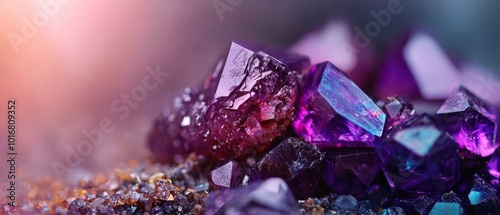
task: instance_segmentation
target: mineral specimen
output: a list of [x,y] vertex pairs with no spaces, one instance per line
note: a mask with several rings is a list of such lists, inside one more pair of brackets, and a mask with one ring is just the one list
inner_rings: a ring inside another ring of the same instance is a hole
[[236,157],[247,154],[251,151],[261,151],[267,148],[272,140],[284,133],[295,117],[295,105],[298,92],[298,79],[300,72],[309,66],[309,62],[307,58],[296,54],[261,46],[233,42],[228,55],[212,101],[200,127],[200,137],[199,142],[209,146],[209,151],[213,159],[228,157]]
[[311,196],[316,191],[320,178],[320,170],[323,161],[324,155],[317,147],[298,138],[290,137],[283,141],[260,160],[256,164],[253,169],[251,177],[254,180],[259,179],[263,179],[271,177],[278,177],[283,178],[296,196],[304,197]]
[[437,202],[433,207],[429,213],[429,215],[461,215],[464,213],[463,210],[458,203],[453,203]]
[[350,146],[371,147],[375,146],[374,140],[376,136],[381,136],[384,128],[384,124],[386,116],[374,102],[342,72],[331,63],[326,62],[314,66],[305,78],[305,88],[299,104],[298,116],[293,125],[296,132],[308,141],[321,146]]
[[461,86],[448,97],[437,112],[437,117],[445,130],[452,135],[454,139],[462,149],[469,151],[471,154],[483,157],[490,156],[499,145],[500,147],[500,141],[496,140],[499,138],[498,115],[494,107],[488,104],[482,100],[465,88]]
[[415,110],[410,100],[403,96],[392,96],[387,98],[381,108],[387,116],[386,118],[387,120],[385,124],[385,129],[388,130],[400,124],[411,117],[415,114]]
[[435,192],[439,193],[448,190],[456,183],[460,176],[460,161],[458,149],[458,145],[444,132],[438,129],[432,122],[430,116],[424,114],[406,122],[400,126],[400,130],[394,131],[377,146],[376,150],[382,162],[382,168],[391,188],[397,190],[428,192]]
[[487,165],[487,177],[485,178],[488,178],[490,183],[497,188],[500,188],[500,148],[497,148],[491,157]]
[[250,177],[244,173],[242,168],[240,168],[238,162],[231,160],[219,160],[213,169],[209,172],[208,176],[208,180],[215,189],[220,189],[235,188],[239,187],[247,182]]

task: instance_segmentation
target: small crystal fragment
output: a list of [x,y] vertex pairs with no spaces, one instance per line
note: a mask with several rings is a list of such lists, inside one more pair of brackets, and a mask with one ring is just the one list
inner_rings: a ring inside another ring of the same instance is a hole
[[500,148],[497,148],[491,157],[487,165],[487,177],[485,178],[488,178],[490,183],[497,188],[500,188]]
[[208,181],[217,189],[221,189],[234,188],[238,187],[242,185],[244,176],[239,167],[238,163],[232,160],[220,160],[216,165],[208,174]]
[[396,126],[413,116],[415,114],[415,110],[410,100],[402,96],[392,96],[387,98],[381,108],[385,112],[387,119],[385,126],[386,130],[389,130],[395,126]]
[[272,177],[279,177],[284,178],[295,195],[306,197],[311,195],[316,191],[320,178],[320,170],[324,156],[324,155],[317,147],[298,138],[290,137],[283,141],[277,146],[263,157],[260,161],[256,163],[252,172],[252,178],[256,179],[260,179]]
[[465,88],[461,86],[448,97],[437,112],[437,117],[445,130],[450,134],[459,145],[461,149],[467,150],[472,154],[477,156],[486,157],[492,154],[496,148],[500,146],[498,122],[499,118],[495,108],[482,100]]

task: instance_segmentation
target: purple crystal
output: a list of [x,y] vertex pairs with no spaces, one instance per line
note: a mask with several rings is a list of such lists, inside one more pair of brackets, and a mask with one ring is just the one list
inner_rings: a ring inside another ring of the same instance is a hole
[[326,152],[324,165],[321,173],[323,181],[334,192],[342,194],[357,194],[366,191],[372,184],[379,174],[381,170],[377,155],[375,153],[373,148],[334,148],[330,149],[325,149]]
[[217,189],[221,189],[234,188],[241,186],[244,181],[245,176],[239,167],[238,162],[231,160],[220,160],[215,166],[209,173],[207,178],[211,185]]
[[487,165],[487,179],[488,177],[490,183],[497,188],[499,188],[500,186],[500,148],[497,148],[490,159]]
[[498,116],[495,108],[477,97],[464,87],[460,87],[448,97],[437,112],[437,116],[444,129],[451,135],[461,148],[467,150],[474,155],[478,155],[482,157],[486,157],[492,154],[497,147],[500,146],[500,141],[496,140],[499,136],[498,121]]
[[241,188],[235,189],[220,190],[211,193],[205,204],[206,214],[256,214],[299,214],[298,205],[292,193],[289,189],[285,181],[279,178],[270,178],[264,181],[252,183],[247,186]]
[[387,120],[385,125],[386,131],[400,124],[411,117],[415,114],[415,110],[410,100],[402,96],[392,96],[387,98],[381,108],[387,116]]
[[305,197],[312,195],[316,190],[316,188],[320,179],[320,170],[324,156],[317,147],[306,142],[298,138],[290,137],[283,141],[256,163],[253,170],[252,179],[257,179],[273,177],[279,177],[285,179],[295,195]]
[[312,143],[327,146],[347,145],[350,146],[374,146],[374,138],[381,135],[383,131],[386,116],[380,108],[358,87],[342,72],[329,62],[325,62],[314,66],[306,78],[305,89],[302,97],[300,101],[297,119],[294,122],[294,128],[297,133]]
[[298,89],[298,74],[310,64],[307,58],[296,54],[261,46],[233,42],[216,89],[215,95],[200,128],[200,141],[209,146],[211,157],[215,159],[226,157],[238,157],[243,154],[247,154],[249,149],[261,151],[267,148],[272,140],[284,133],[295,117],[295,106]]
[[458,73],[456,68],[446,54],[435,40],[427,34],[420,32],[416,32],[403,40],[392,49],[387,57],[376,85],[375,91],[378,98],[383,98],[394,95],[407,95],[411,97],[416,97],[428,99],[445,99],[451,89],[459,83]]
[[460,175],[460,159],[457,145],[447,134],[440,130],[433,124],[433,120],[428,115],[421,115],[401,125],[391,133],[377,146],[376,150],[382,162],[382,168],[391,188],[397,190],[427,192],[441,192],[447,190],[456,183]]

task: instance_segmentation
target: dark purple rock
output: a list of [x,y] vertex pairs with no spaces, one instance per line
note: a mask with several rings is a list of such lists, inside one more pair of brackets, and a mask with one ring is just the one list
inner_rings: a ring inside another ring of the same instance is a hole
[[320,178],[320,170],[323,162],[324,154],[315,146],[301,139],[293,137],[290,137],[283,141],[256,163],[253,169],[251,179],[262,179],[272,177],[279,177],[285,180],[295,195],[303,197],[308,197],[314,194],[318,185]]
[[232,160],[220,160],[208,174],[207,179],[214,189],[221,189],[236,188],[241,186],[244,181],[245,174],[239,166],[237,162]]
[[269,147],[269,143],[274,139],[284,133],[295,117],[295,106],[298,90],[298,77],[302,70],[310,66],[307,58],[296,54],[261,46],[233,42],[230,49],[226,62],[216,89],[215,95],[200,127],[200,142],[209,147],[207,151],[212,159],[227,158],[233,158],[250,153],[250,151],[262,151]]
[[396,128],[377,146],[376,150],[382,162],[382,167],[385,175],[392,189],[397,190],[423,192],[432,192],[436,194],[449,190],[456,183],[460,176],[460,160],[457,144],[444,132],[438,129],[433,123],[432,118],[426,115],[421,115],[409,120]]
[[305,87],[304,92],[299,104],[298,116],[293,125],[296,132],[310,142],[322,146],[329,146],[342,147],[346,146],[361,147],[375,147],[374,140],[376,136],[381,136],[383,131],[386,116],[380,108],[353,82],[341,71],[328,61],[314,66],[305,78]]
[[331,191],[342,194],[357,194],[366,191],[372,184],[381,171],[378,157],[373,148],[330,148],[328,149],[324,149],[325,153],[325,161],[321,173],[323,182],[329,187]]
[[467,150],[473,155],[484,157],[490,156],[499,145],[500,147],[498,123],[499,118],[495,108],[479,98],[468,90],[461,86],[448,97],[437,112],[437,116],[441,125],[454,139],[459,145],[461,149]]
[[415,115],[415,110],[410,100],[403,96],[392,96],[387,98],[381,108],[387,116],[386,118],[385,129],[388,130],[402,123],[410,118]]
[[279,178],[270,178],[264,181],[252,183],[247,186],[236,189],[229,189],[212,192],[205,204],[206,214],[247,214],[251,215],[264,214],[300,214],[297,202],[288,187],[285,181]]

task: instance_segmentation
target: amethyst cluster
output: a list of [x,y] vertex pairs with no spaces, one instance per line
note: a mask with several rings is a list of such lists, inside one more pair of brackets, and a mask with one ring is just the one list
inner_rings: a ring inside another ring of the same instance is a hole
[[[180,163],[190,152],[206,156],[207,177],[213,191],[206,203],[207,214],[305,214],[309,213],[346,214],[461,214],[500,214],[500,148],[499,117],[495,108],[461,85],[446,98],[439,97],[443,92],[434,93],[425,80],[429,79],[428,69],[452,69],[442,54],[427,37],[419,35],[415,38],[404,40],[400,48],[390,54],[381,74],[381,78],[374,86],[385,85],[375,90],[361,89],[343,72],[329,61],[310,66],[308,58],[297,54],[263,46],[233,42],[226,58],[203,86],[183,92],[156,122],[149,136],[149,146],[158,159],[171,163]],[[420,102],[427,97],[443,104],[433,112],[413,105],[408,96],[389,93],[406,93]],[[434,68],[421,58],[426,51],[438,60]],[[385,96],[383,101],[375,101],[366,93]],[[390,84],[402,87],[389,88],[388,80],[396,80]],[[403,76],[399,84],[397,76]]]

